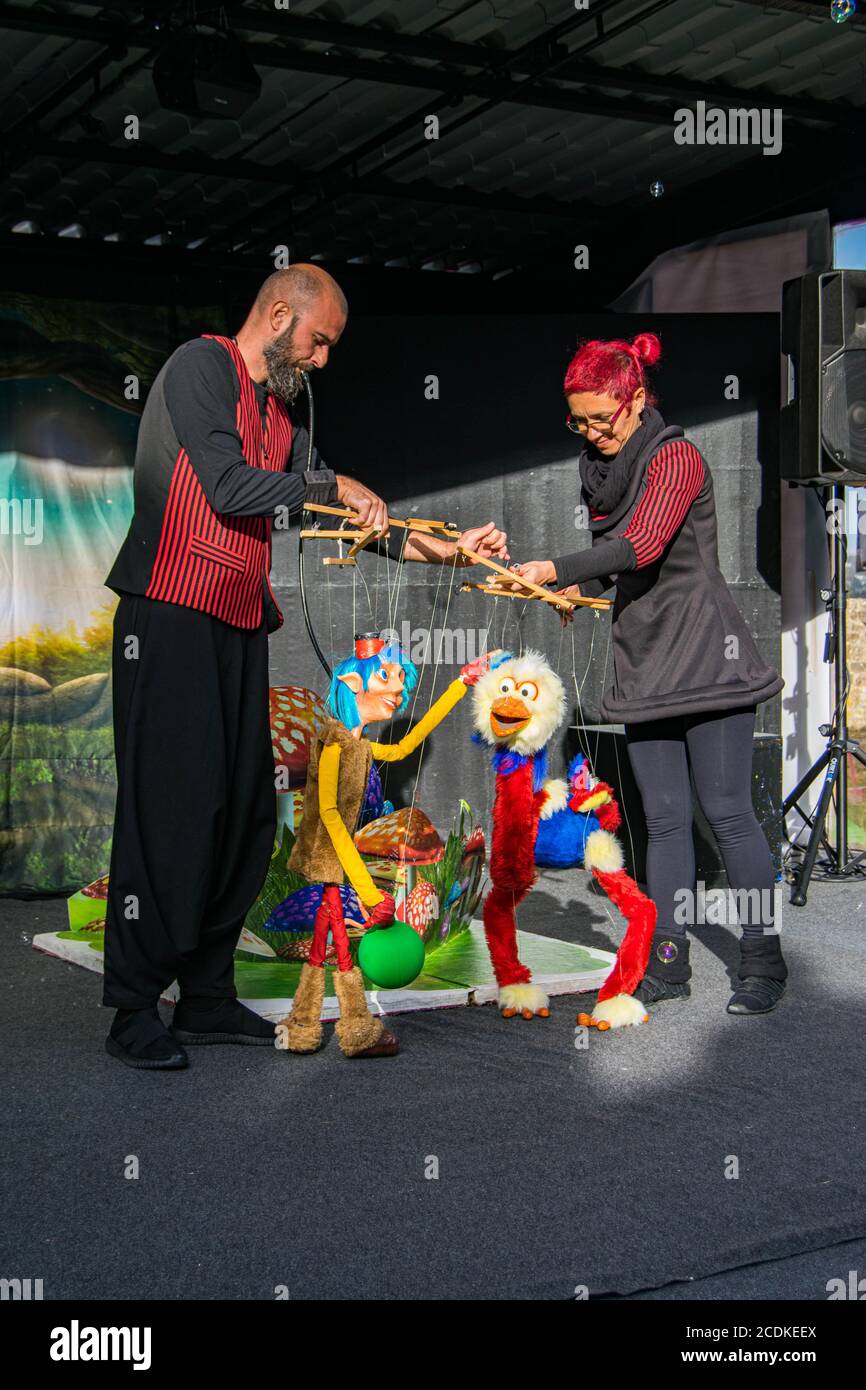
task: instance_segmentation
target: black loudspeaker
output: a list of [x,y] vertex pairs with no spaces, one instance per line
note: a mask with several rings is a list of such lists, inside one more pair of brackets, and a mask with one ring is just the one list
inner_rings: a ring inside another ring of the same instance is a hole
[[194,116],[239,118],[257,101],[261,88],[261,81],[241,42],[228,32],[208,34],[185,32],[172,37],[158,55],[153,65],[153,79],[161,105],[167,109]]
[[866,485],[866,271],[839,271],[807,275],[783,284],[781,347],[787,359],[787,401],[781,409],[781,443],[780,477],[791,482],[825,485]]

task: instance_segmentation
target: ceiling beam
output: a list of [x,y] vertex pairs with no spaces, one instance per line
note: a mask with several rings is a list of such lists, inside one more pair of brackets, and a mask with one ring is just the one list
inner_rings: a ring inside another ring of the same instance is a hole
[[[866,131],[866,112],[850,105],[786,96],[761,89],[651,74],[632,69],[570,59],[566,46],[549,43],[546,34],[514,51],[391,32],[383,29],[296,16],[253,13],[241,5],[228,5],[228,18],[234,29],[321,44],[396,54],[447,64],[451,71],[409,63],[372,61],[349,54],[249,42],[244,47],[257,68],[310,73],[439,91],[445,83],[456,94],[555,110],[576,111],[661,125],[672,119],[674,108],[590,96],[585,87],[604,88],[683,100],[703,98],[710,104],[729,106],[760,103],[780,108],[786,118],[840,124],[858,121]],[[0,4],[0,27],[62,36],[106,45],[105,63],[119,60],[130,47],[158,48],[165,40],[140,18],[128,26],[99,19],[34,10]],[[554,53],[559,62],[556,86],[537,81],[523,85],[534,64],[525,62],[535,49],[536,56]],[[519,53],[524,62],[513,63]]]
[[[318,179],[315,173],[307,174],[291,161],[282,161],[276,165],[265,165],[237,156],[217,159],[188,150],[177,152],[159,149],[148,142],[139,140],[126,147],[105,144],[93,139],[62,140],[37,134],[30,143],[31,153],[53,160],[68,160],[80,163],[104,163],[137,171],[148,168],[218,180],[256,183],[281,187],[288,196],[306,191],[305,184],[314,185]],[[458,206],[485,212],[500,212],[547,216],[570,220],[580,213],[582,205],[543,196],[518,196],[501,189],[488,193],[461,186],[439,185],[426,180],[399,182],[374,175],[342,180],[341,190],[348,194],[420,201],[445,206]],[[256,216],[253,208],[247,210],[247,218]]]
[[725,108],[762,107],[780,109],[784,119],[794,121],[821,122],[831,125],[854,125],[866,131],[866,107],[855,106],[846,102],[829,102],[774,92],[766,87],[751,86],[747,88],[695,78],[649,73],[629,67],[613,68],[602,64],[578,61],[563,68],[563,75],[573,82],[584,83],[599,89],[622,89],[639,93],[677,98],[678,102],[704,101],[707,105]]

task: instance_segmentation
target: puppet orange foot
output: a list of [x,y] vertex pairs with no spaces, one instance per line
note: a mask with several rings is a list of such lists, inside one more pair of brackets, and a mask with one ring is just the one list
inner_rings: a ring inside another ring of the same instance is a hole
[[619,994],[597,1002],[590,1018],[596,1026],[614,1029],[633,1026],[639,1026],[649,1022],[649,1016],[643,1003],[629,994]]
[[518,1014],[525,1019],[536,1017],[549,1017],[548,999],[544,991],[537,985],[530,983],[500,986],[498,1000],[500,1011],[503,1017],[510,1018]]
[[600,1031],[605,1031],[609,1030],[611,1026],[608,1021],[594,1019],[591,1015],[584,1013],[579,1013],[576,1018],[577,1024],[583,1027],[592,1027],[596,1028]]

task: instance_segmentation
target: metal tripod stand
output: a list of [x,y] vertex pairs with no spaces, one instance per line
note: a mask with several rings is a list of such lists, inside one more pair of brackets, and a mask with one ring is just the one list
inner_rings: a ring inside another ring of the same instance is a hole
[[[803,859],[796,873],[790,901],[799,907],[805,904],[819,849],[822,844],[829,860],[829,867],[821,872],[821,879],[837,881],[865,874],[866,851],[849,858],[847,830],[848,754],[853,755],[866,769],[866,755],[858,742],[848,737],[847,704],[850,685],[847,667],[846,636],[847,606],[847,538],[845,530],[845,486],[833,484],[833,565],[832,588],[820,590],[828,615],[828,629],[825,640],[823,661],[834,664],[834,690],[837,703],[831,724],[820,725],[819,731],[828,741],[824,751],[785,800],[782,807],[783,826],[788,813],[795,808],[810,827],[810,834]],[[824,781],[813,817],[797,804],[801,796],[823,773]],[[836,796],[835,846],[830,845],[824,825],[835,789]]]

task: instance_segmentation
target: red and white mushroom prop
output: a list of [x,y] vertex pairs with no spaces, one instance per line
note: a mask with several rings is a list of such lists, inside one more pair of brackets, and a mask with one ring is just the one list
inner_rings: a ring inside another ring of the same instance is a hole
[[355,835],[355,843],[360,853],[377,858],[417,864],[430,864],[438,862],[444,857],[444,845],[437,831],[427,816],[418,807],[405,807],[381,817],[367,824]]
[[420,879],[407,898],[405,906],[405,920],[423,937],[428,924],[439,914],[440,906],[438,896],[434,887],[428,880]]
[[303,686],[271,687],[269,693],[271,735],[275,769],[284,768],[286,773],[282,790],[302,786],[306,780],[311,738],[317,722],[327,716],[324,706],[319,696]]

